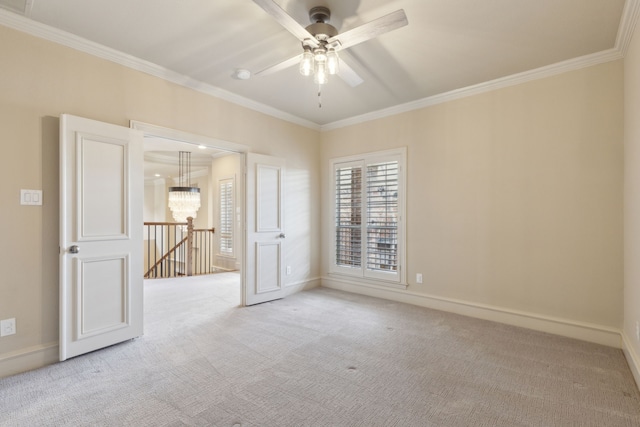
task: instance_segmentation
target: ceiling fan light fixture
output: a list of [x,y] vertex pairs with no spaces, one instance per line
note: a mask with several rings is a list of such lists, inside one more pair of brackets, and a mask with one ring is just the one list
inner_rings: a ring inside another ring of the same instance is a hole
[[326,61],[315,61],[314,78],[314,83],[321,85],[326,84],[328,80],[327,71],[327,66]]
[[314,83],[321,85],[327,83],[328,79],[328,75],[332,75],[337,74],[339,67],[339,59],[337,53],[334,49],[327,49],[323,42],[321,46],[313,49],[307,45],[303,45],[304,51],[300,58],[299,69],[300,73],[305,76],[310,76],[313,72],[314,78]]
[[320,47],[321,48],[316,48],[314,51],[314,60],[316,63],[320,62],[324,62],[323,63],[327,61],[327,52],[324,48]]
[[[341,33],[334,26],[330,24],[331,12],[327,6],[317,6],[310,9],[309,13],[310,25],[303,27],[278,4],[283,1],[275,0],[252,0],[299,40],[302,42],[304,53],[258,72],[259,75],[267,75],[294,65],[298,60],[300,73],[308,77],[317,67],[322,71],[320,76],[314,76],[314,82],[322,84],[327,82],[327,75],[340,74],[343,80],[353,88],[364,81],[347,63],[342,64],[344,73],[339,73],[340,61],[336,51],[351,47],[407,25],[408,21],[404,10],[400,9],[369,22]],[[315,53],[317,49],[322,49],[326,57],[323,68],[316,65]],[[315,57],[310,58],[309,53]]]
[[302,55],[301,60],[299,65],[299,69],[300,73],[304,76],[309,76],[313,72],[314,66],[314,58],[313,54],[309,49],[305,49],[304,53]]

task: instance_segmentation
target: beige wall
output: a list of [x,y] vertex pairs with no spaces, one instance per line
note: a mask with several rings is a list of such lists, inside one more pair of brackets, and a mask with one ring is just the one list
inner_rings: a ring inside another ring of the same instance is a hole
[[[623,274],[622,173],[623,155],[623,62],[616,61],[345,128],[322,133],[323,230],[329,229],[329,158],[404,146],[408,148],[407,274],[409,290],[383,294],[355,286],[351,290],[429,304],[427,299],[458,302],[458,307],[481,307],[554,321],[559,320],[569,325],[588,324],[616,332],[622,325]],[[329,236],[323,232],[323,284],[330,282],[328,252]],[[424,274],[424,284],[415,283],[416,272]]]
[[[68,113],[125,126],[131,119],[248,145],[255,152],[283,157],[287,160],[287,264],[293,267],[288,283],[300,283],[321,275],[328,278],[328,235],[320,230],[329,230],[329,158],[404,146],[408,148],[407,266],[409,290],[395,292],[409,302],[432,298],[596,328],[620,330],[623,318],[623,70],[626,66],[627,144],[627,258],[640,251],[640,220],[640,199],[633,168],[640,170],[640,146],[632,150],[640,130],[628,117],[637,117],[639,101],[637,79],[640,57],[637,38],[626,61],[613,62],[321,134],[25,34],[0,27],[0,49],[4,61],[0,71],[0,124],[3,154],[0,158],[0,197],[4,200],[0,233],[3,237],[0,288],[0,318],[17,317],[18,335],[0,339],[0,376],[14,370],[47,362],[58,340],[58,115]],[[640,272],[627,261],[625,332],[632,337],[640,309],[630,301],[640,298]],[[18,206],[19,188],[44,189],[43,207]],[[424,274],[424,284],[415,284],[415,273]]]
[[[319,132],[282,121],[83,53],[0,26],[0,50],[2,57],[0,72],[0,132],[2,151],[0,158],[0,182],[2,254],[0,258],[0,319],[16,317],[18,334],[0,339],[0,375],[44,363],[57,353],[58,319],[58,116],[67,113],[124,126],[135,120],[247,145],[252,151],[285,158],[291,173],[287,185],[290,196],[306,206],[284,213],[294,219],[289,232],[299,238],[296,248],[286,251],[287,262],[304,267],[297,270],[297,275],[286,280],[306,281],[319,276],[319,252],[315,243],[319,241]],[[44,206],[19,206],[20,188],[44,190]]]
[[640,376],[638,370],[640,366],[640,344],[636,335],[636,323],[640,321],[640,29],[637,27],[625,59],[624,77],[625,91],[625,165],[624,191],[625,203],[624,213],[625,221],[624,318],[624,338],[627,349],[628,359],[635,361],[632,367],[636,380],[640,385]]

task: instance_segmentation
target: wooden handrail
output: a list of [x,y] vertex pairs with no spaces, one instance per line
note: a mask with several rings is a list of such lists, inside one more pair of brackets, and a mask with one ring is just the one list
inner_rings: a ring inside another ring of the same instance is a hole
[[178,247],[185,243],[189,237],[185,237],[178,243],[172,248],[159,260],[145,273],[144,278],[148,278],[151,272],[174,252],[176,251]]
[[189,224],[186,222],[182,223],[170,222],[144,222],[145,227],[147,225],[161,226],[163,225],[176,226],[186,226]]
[[[193,229],[193,218],[188,217],[186,223],[164,222],[144,222],[145,227],[158,227],[176,230],[179,227],[183,227],[182,232],[186,231],[186,237],[176,244],[170,249],[148,269],[143,278],[149,278],[153,273],[156,278],[158,267],[162,268],[163,263],[167,261],[172,254],[176,254],[177,250],[183,246],[186,250],[180,253],[180,262],[184,268],[181,272],[187,276],[192,276],[194,273],[194,244],[196,239],[201,239],[195,237],[205,234],[215,234],[215,228],[205,229]],[[174,233],[175,238],[179,237]],[[181,258],[186,256],[186,260]],[[174,267],[174,274],[176,272]]]
[[208,231],[212,233],[215,233],[215,228],[211,228],[209,229],[195,229],[192,231],[197,232],[203,232]]

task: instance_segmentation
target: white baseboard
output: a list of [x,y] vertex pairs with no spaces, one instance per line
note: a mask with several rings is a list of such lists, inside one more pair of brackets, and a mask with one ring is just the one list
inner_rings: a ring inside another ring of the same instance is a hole
[[574,321],[531,313],[459,300],[426,295],[404,290],[393,289],[373,284],[355,283],[346,279],[331,277],[322,277],[321,286],[410,304],[424,307],[526,328],[618,348],[622,348],[621,331],[614,328]]
[[301,291],[315,288],[321,286],[321,280],[318,276],[314,278],[310,278],[300,281],[292,283],[285,284],[285,290],[286,295],[290,295]]
[[622,333],[622,342],[623,346],[622,349],[624,353],[626,359],[634,378],[637,386],[640,390],[640,359],[638,355],[631,344],[631,341],[624,331]]
[[50,364],[55,363],[59,360],[59,353],[58,342],[34,346],[14,352],[0,355],[0,378],[2,378],[42,367]]

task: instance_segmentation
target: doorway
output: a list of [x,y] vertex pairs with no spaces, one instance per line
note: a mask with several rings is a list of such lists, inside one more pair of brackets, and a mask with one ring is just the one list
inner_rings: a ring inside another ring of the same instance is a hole
[[[144,131],[144,202],[143,219],[146,224],[167,224],[177,222],[168,206],[168,188],[177,185],[180,179],[179,152],[188,152],[190,157],[190,185],[199,188],[201,201],[193,222],[194,237],[192,246],[194,254],[193,265],[199,266],[187,277],[181,277],[186,275],[185,269],[181,267],[175,243],[181,241],[181,237],[170,237],[166,240],[158,239],[151,233],[144,232],[145,273],[149,271],[149,267],[155,265],[159,253],[165,253],[172,246],[175,252],[166,255],[167,261],[173,264],[173,279],[152,275],[159,278],[145,278],[145,296],[150,287],[156,286],[156,290],[165,289],[164,293],[171,294],[170,287],[182,287],[184,291],[195,292],[207,284],[220,286],[220,299],[236,307],[242,305],[243,299],[244,237],[243,233],[244,213],[244,157],[245,147],[232,143],[138,122],[131,122],[131,127]],[[186,235],[186,226],[173,226],[175,235]],[[202,233],[205,237],[195,238],[195,231],[206,232],[211,229],[213,233]],[[209,288],[203,295],[214,295]],[[158,233],[157,226],[147,227]],[[235,289],[229,290],[230,282]]]

